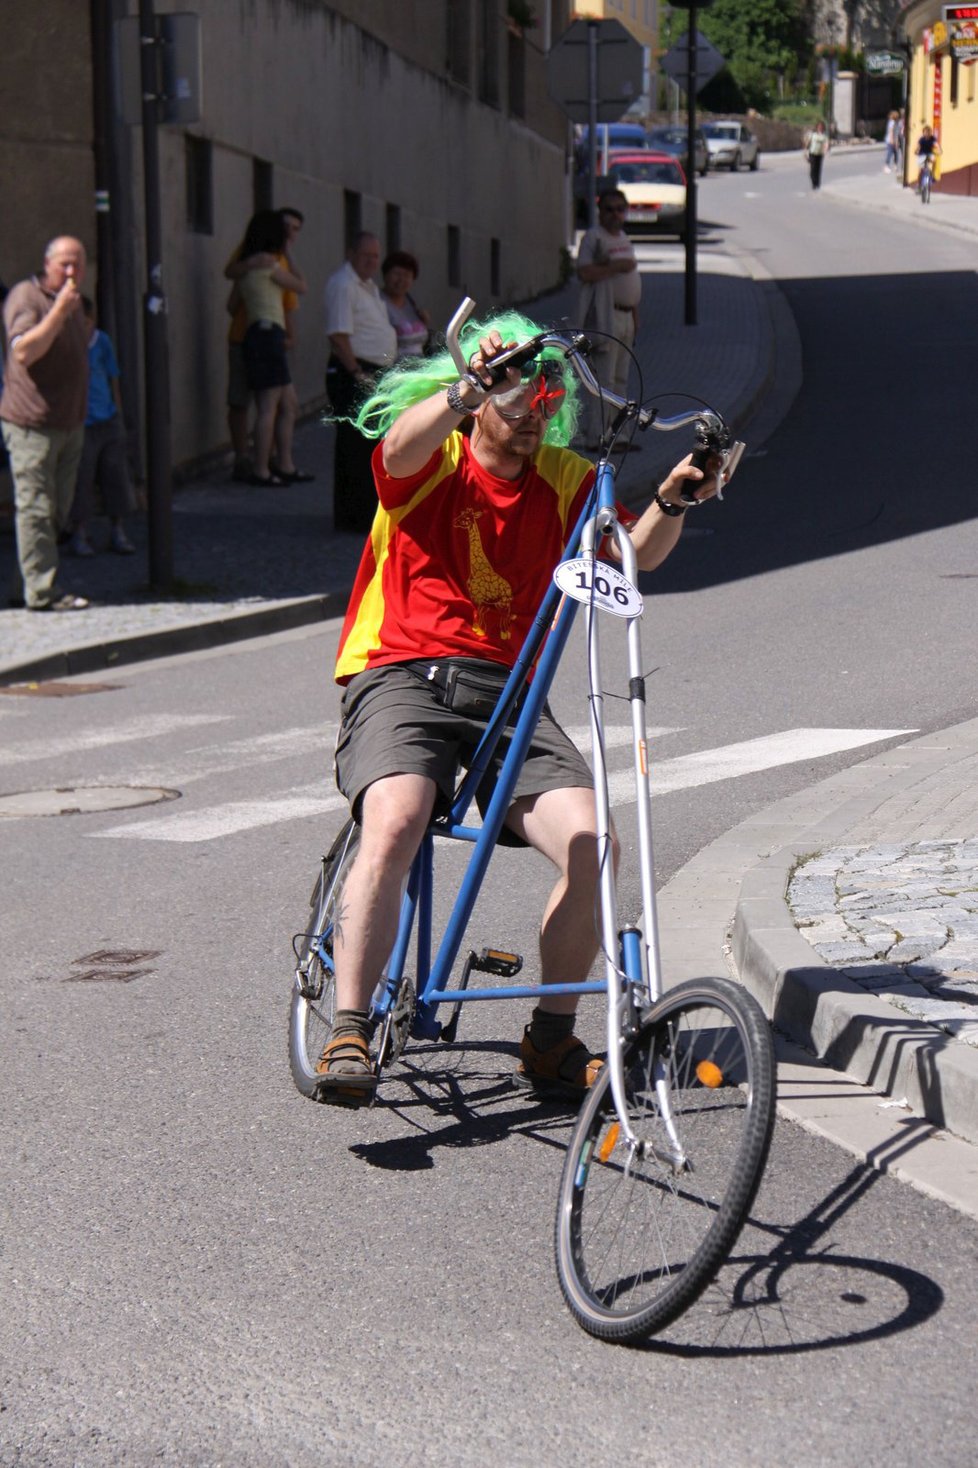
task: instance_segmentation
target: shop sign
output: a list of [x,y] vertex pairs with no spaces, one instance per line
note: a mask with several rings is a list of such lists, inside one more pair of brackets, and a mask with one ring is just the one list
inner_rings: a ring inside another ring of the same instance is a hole
[[951,55],[961,63],[967,63],[978,59],[978,20],[967,20],[953,25],[951,29]]
[[873,75],[892,76],[901,74],[905,66],[905,59],[900,55],[890,52],[869,53],[866,57],[866,71]]

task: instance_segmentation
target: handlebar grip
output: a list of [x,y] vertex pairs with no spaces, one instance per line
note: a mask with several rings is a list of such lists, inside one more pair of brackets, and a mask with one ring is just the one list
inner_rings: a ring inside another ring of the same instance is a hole
[[[700,469],[705,475],[711,454],[711,450],[707,448],[695,448],[690,456],[691,463],[694,467]],[[684,504],[696,504],[695,488],[702,482],[697,480],[695,484],[685,480],[680,497]]]

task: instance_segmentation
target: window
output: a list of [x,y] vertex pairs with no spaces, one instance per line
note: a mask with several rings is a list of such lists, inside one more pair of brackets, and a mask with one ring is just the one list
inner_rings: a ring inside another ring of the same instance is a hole
[[461,239],[459,226],[447,225],[447,275],[449,287],[461,287]]
[[501,295],[501,247],[499,238],[492,238],[490,242],[490,291],[492,295],[497,297]]
[[209,235],[213,233],[212,148],[210,140],[194,136],[188,133],[185,137],[187,227],[194,232]]
[[498,18],[497,0],[477,0],[479,7],[479,100],[493,107],[499,107]]
[[344,224],[344,237],[347,247],[351,246],[353,242],[362,229],[362,205],[360,192],[344,189],[343,194]]
[[958,106],[959,80],[959,63],[957,57],[952,54],[951,58],[950,81],[950,104],[953,108]]
[[400,206],[393,204],[387,204],[385,214],[385,241],[387,254],[401,248],[401,211]]
[[471,16],[471,0],[447,0],[446,31],[446,71],[450,78],[465,87],[470,86]]
[[263,210],[269,210],[274,207],[273,198],[273,166],[270,162],[254,157],[252,163],[253,213]]

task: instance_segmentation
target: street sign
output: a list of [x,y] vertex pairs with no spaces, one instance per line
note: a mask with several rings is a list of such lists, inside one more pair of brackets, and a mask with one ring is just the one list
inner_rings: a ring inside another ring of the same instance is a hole
[[[169,124],[184,124],[200,121],[202,106],[200,17],[195,13],[171,13],[153,17],[160,43],[157,54],[157,95],[160,107],[160,121]],[[142,122],[143,93],[141,67],[140,20],[138,16],[118,18],[114,23],[116,41],[115,50],[116,72],[115,78],[116,108],[121,120],[132,127]]]
[[897,53],[887,52],[879,52],[866,55],[866,69],[868,73],[881,76],[890,76],[899,75],[904,70],[906,63],[904,58]]
[[[724,57],[709,40],[697,31],[695,35],[695,89],[698,93],[726,64]],[[681,87],[686,88],[689,71],[689,35],[684,33],[661,58],[659,62],[660,69]]]
[[574,122],[588,123],[591,116],[589,108],[590,29],[595,26],[597,38],[597,109],[595,121],[599,123],[612,122],[620,118],[641,94],[643,79],[643,47],[618,20],[589,21],[581,19],[572,23],[551,49],[547,58],[547,78],[549,94]]

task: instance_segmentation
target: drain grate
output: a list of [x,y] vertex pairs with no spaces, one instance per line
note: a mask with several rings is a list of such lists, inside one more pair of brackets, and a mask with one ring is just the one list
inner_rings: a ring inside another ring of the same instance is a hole
[[54,816],[113,811],[180,799],[180,791],[160,787],[104,786],[80,786],[27,791],[0,796],[0,817]]
[[[71,966],[72,971],[55,982],[68,983],[81,983],[104,982],[128,983],[153,974],[155,969],[148,967],[139,967],[162,955],[162,950],[102,949],[73,960]],[[52,981],[42,976],[40,982]]]
[[102,683],[72,683],[51,681],[38,683],[31,682],[0,687],[0,695],[31,697],[67,697],[107,691],[115,691],[122,686]]

